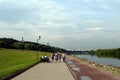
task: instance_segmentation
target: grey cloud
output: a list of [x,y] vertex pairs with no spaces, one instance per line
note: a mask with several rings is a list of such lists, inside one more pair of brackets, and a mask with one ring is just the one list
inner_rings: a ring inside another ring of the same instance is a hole
[[[84,0],[87,2],[76,0],[58,0],[62,3],[57,2],[59,1],[57,0],[11,0],[3,0],[0,4],[0,36],[18,38],[21,36],[25,36],[26,40],[29,39],[36,41],[36,37],[41,34],[42,38],[41,42],[50,41],[50,44],[53,45],[66,48],[74,48],[89,49],[100,48],[115,47],[119,45],[120,45],[118,42],[120,41],[119,34],[120,27],[119,29],[120,22],[119,11],[117,12],[104,10],[94,2],[93,4],[90,4],[92,0]],[[8,33],[10,34],[5,34]]]
[[15,0],[11,0],[7,1],[4,1],[0,3],[0,13],[1,17],[0,15],[0,21],[4,21],[14,23],[21,22],[19,21],[33,22],[31,21],[35,22],[36,18],[35,15],[36,17],[35,13],[36,11],[37,13],[38,9],[34,3],[30,1],[32,1],[33,0],[28,1],[30,0],[26,0],[24,1],[20,0],[14,1]]

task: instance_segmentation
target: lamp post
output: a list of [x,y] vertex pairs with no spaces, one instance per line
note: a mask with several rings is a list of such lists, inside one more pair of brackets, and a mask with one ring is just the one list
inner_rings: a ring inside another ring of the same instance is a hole
[[21,44],[21,49],[24,49],[24,37],[22,37]]
[[39,38],[37,40],[37,53],[36,58],[38,61],[38,42],[41,38],[41,36],[39,36]]
[[22,37],[22,42],[24,42],[24,37]]

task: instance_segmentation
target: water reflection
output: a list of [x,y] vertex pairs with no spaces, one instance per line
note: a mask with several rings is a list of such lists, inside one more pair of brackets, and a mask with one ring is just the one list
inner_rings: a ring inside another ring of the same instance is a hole
[[82,76],[81,75],[80,80],[92,80],[92,79],[86,76]]
[[94,56],[88,55],[75,55],[78,57],[88,59],[90,61],[95,62],[106,65],[110,65],[118,67],[120,67],[120,60],[119,59],[111,58],[106,58]]

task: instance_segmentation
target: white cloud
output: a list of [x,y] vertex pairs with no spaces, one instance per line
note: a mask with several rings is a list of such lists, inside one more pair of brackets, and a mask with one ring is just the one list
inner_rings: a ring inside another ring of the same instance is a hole
[[91,28],[86,28],[83,30],[89,30],[94,31],[103,30],[103,28],[99,27],[95,27]]
[[[62,3],[59,3],[55,0],[23,0],[0,0],[0,37],[12,37],[21,40],[21,36],[25,38],[25,40],[35,41],[35,43],[37,38],[40,34],[42,37],[40,41],[42,42],[40,43],[45,43],[49,42],[57,46],[57,45],[60,46],[65,47],[63,46],[69,47],[70,45],[74,47],[76,46],[78,47],[80,46],[81,47],[85,44],[81,44],[87,42],[87,40],[89,40],[93,43],[91,43],[92,45],[95,41],[97,36],[102,34],[103,37],[103,35],[107,38],[109,38],[105,36],[109,36],[109,32],[107,35],[107,30],[111,30],[111,31],[119,29],[119,26],[120,22],[117,22],[120,18],[116,16],[119,16],[119,14],[114,16],[115,17],[111,16],[115,14],[109,12],[109,16],[108,14],[103,12],[104,11],[99,11],[100,8],[98,8],[98,2],[100,5],[102,10],[105,9],[109,9],[110,7],[106,4],[108,0],[107,1],[99,0],[88,0],[80,1],[76,0],[76,1],[71,0],[69,2],[70,2],[70,6],[65,6],[69,3],[66,1],[63,0]],[[104,33],[97,33],[97,31],[100,31]],[[114,35],[119,34],[119,32],[118,32],[115,34]],[[75,3],[73,5],[72,1]],[[114,21],[112,20],[110,20],[113,19],[114,17]],[[114,37],[118,37],[118,35],[117,36]],[[117,17],[117,21],[116,19]]]

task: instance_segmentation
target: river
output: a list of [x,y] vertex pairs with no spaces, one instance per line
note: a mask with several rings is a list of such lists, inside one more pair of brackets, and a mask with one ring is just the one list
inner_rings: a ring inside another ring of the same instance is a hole
[[94,56],[88,55],[74,55],[81,58],[89,59],[87,60],[94,62],[95,62],[106,65],[110,65],[118,67],[120,67],[120,59],[112,58],[106,58]]

